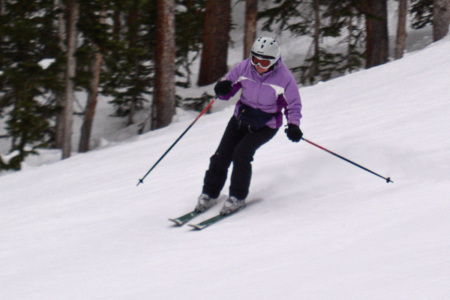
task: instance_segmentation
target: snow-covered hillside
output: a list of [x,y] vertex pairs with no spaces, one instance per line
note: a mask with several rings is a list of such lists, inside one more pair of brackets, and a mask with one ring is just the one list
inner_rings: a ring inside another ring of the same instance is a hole
[[[232,111],[232,107],[202,117],[181,141],[138,188],[136,183],[190,123],[195,116],[127,142],[38,167],[27,167],[24,171],[0,176],[0,299],[448,299],[450,292],[450,221],[450,122],[450,37],[401,60],[302,89],[303,111],[302,128],[307,138],[392,179],[396,183],[390,184],[306,143],[292,144],[281,130],[273,140],[259,150],[255,158],[253,182],[248,200],[255,203],[235,215],[201,232],[191,232],[187,227],[175,228],[166,220],[192,210],[200,192],[204,172]],[[219,206],[201,216],[198,221],[218,212]],[[40,160],[47,161],[45,152]]]

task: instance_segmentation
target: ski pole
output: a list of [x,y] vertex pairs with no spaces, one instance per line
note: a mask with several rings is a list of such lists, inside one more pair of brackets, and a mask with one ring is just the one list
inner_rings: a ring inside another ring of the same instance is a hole
[[140,183],[144,183],[144,180],[150,173],[159,163],[181,139],[190,129],[206,111],[211,107],[215,100],[215,98],[213,98],[211,102],[208,105],[194,120],[187,128],[176,140],[167,150],[156,162],[149,170],[139,181],[137,185],[138,187]]
[[310,144],[319,148],[333,155],[350,163],[366,171],[386,180],[387,183],[391,182],[394,183],[390,178],[390,177],[387,178],[380,175],[360,165],[333,152],[323,147],[308,140],[304,138],[302,138],[302,139]]

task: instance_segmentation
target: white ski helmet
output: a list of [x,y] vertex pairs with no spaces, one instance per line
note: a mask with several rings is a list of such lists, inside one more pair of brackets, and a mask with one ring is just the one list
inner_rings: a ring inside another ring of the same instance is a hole
[[[260,59],[270,60],[270,64],[267,66],[260,65],[265,68],[269,68],[277,62],[281,55],[281,52],[279,44],[273,38],[269,37],[258,37],[255,41],[252,47],[251,52],[251,56],[255,56]],[[251,61],[253,65],[257,65],[259,63],[255,63],[254,59],[252,57]]]

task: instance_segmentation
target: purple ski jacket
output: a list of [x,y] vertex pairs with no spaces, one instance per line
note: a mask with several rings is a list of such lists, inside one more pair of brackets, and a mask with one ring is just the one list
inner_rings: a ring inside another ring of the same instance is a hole
[[218,97],[222,100],[228,100],[236,94],[242,88],[242,92],[240,98],[236,105],[235,112],[236,117],[239,109],[242,103],[265,112],[277,114],[273,118],[266,123],[266,126],[273,128],[278,128],[282,126],[282,109],[285,109],[284,113],[289,124],[300,125],[301,113],[302,104],[298,88],[295,80],[292,74],[280,58],[272,70],[259,74],[251,63],[249,58],[239,63],[225,76],[225,80],[229,80],[233,83],[231,93]]

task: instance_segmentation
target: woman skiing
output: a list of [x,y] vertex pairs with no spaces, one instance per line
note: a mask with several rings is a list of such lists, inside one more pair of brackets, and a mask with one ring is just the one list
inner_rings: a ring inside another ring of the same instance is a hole
[[245,200],[248,195],[252,172],[251,162],[257,149],[274,137],[283,122],[282,113],[283,108],[287,120],[288,126],[285,131],[289,139],[295,142],[299,142],[303,136],[299,126],[301,115],[301,100],[297,85],[292,74],[282,60],[279,44],[273,39],[269,37],[259,37],[253,44],[249,58],[236,65],[223,79],[216,84],[214,89],[218,98],[222,100],[228,100],[242,89],[240,98],[236,105],[234,114],[228,124],[216,152],[210,159],[210,165],[205,175],[203,189],[195,209],[200,212],[209,208],[215,204],[226,181],[229,167],[233,163],[229,196],[220,212],[221,214],[226,215],[236,211],[245,205]]

